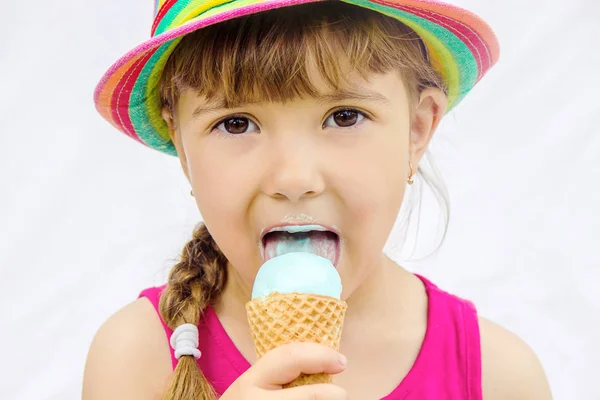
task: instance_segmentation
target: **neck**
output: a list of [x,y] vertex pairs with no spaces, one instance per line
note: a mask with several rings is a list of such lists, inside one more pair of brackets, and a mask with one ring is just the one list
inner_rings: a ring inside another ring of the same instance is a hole
[[356,319],[364,322],[374,318],[381,319],[384,313],[388,312],[397,313],[399,308],[403,308],[404,302],[402,300],[406,298],[407,289],[411,280],[415,278],[412,274],[401,267],[388,257],[383,252],[377,266],[373,268],[371,273],[353,292],[347,300],[348,310],[346,318],[349,320]]
[[215,303],[214,307],[217,314],[222,315],[235,316],[242,315],[245,321],[245,304],[251,299],[251,288],[239,275],[234,267],[228,262],[227,281],[221,294]]

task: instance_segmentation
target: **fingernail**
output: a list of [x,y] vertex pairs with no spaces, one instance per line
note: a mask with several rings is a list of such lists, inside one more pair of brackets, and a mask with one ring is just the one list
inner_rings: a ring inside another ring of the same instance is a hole
[[339,355],[339,362],[341,366],[345,368],[347,365],[347,359],[344,355],[340,354]]

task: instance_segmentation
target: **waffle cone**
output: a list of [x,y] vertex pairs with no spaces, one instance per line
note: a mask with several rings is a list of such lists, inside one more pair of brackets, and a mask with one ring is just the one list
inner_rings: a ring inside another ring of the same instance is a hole
[[[303,342],[312,342],[328,346],[338,351],[339,347],[345,313],[347,306],[345,302],[331,297],[311,294],[302,294],[298,293],[286,294],[273,293],[268,296],[251,300],[246,305],[248,319],[255,346],[256,353],[259,358],[272,349],[288,343]],[[306,375],[302,374],[295,380],[283,387],[292,387],[317,383],[332,383],[332,378],[328,373]]]

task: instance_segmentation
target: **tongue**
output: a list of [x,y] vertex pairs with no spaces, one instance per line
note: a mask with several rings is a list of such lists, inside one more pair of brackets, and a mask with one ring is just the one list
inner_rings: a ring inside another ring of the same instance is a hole
[[338,241],[337,235],[331,232],[311,231],[309,232],[296,233],[278,232],[269,233],[265,237],[265,241],[264,245],[265,253],[265,262],[272,258],[294,252],[306,252],[314,254],[330,260],[335,267],[337,255]]

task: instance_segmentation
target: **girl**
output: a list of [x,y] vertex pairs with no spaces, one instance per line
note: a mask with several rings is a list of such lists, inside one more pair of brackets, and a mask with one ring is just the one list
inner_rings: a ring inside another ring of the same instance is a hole
[[[478,316],[472,303],[446,293],[425,278],[410,273],[383,254],[383,248],[403,202],[406,184],[412,184],[419,170],[428,179],[420,165],[441,118],[463,98],[498,59],[498,46],[492,30],[475,15],[435,0],[357,0],[355,4],[333,1],[312,3],[300,0],[248,1],[165,1],[157,1],[151,40],[137,47],[112,66],[97,87],[95,99],[99,112],[118,129],[145,145],[178,157],[204,220],[184,249],[165,286],[144,290],[139,299],[112,316],[100,329],[90,349],[85,373],[83,394],[84,400],[149,399],[389,399],[550,399],[545,375],[532,351],[514,335]],[[274,228],[308,225],[331,234],[309,234],[309,248],[334,262],[343,282],[342,298],[348,305],[340,351],[309,343],[281,346],[257,361],[244,309],[258,269],[268,256],[264,244],[275,243],[283,237],[269,232]],[[334,383],[283,389],[300,373],[334,373]],[[179,340],[181,328],[187,329],[187,342]]]

